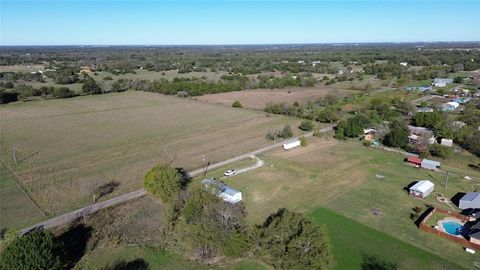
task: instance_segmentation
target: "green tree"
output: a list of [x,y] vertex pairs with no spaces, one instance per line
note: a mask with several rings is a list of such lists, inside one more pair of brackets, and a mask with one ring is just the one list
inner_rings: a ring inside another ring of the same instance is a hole
[[236,258],[236,257],[240,257],[245,254],[245,252],[249,249],[250,245],[249,240],[246,234],[237,230],[234,230],[229,236],[226,241],[224,245],[224,252],[226,256]]
[[430,154],[431,154],[434,156],[439,157],[443,159],[445,159],[452,155],[453,153],[453,151],[451,147],[449,147],[442,145],[438,144],[434,144],[429,147]]
[[256,228],[255,237],[257,244],[262,256],[265,260],[276,268],[283,269],[331,269],[333,262],[329,239],[325,227],[316,225],[307,219],[300,213],[291,212],[286,209],[280,209],[275,213],[270,215],[264,223]]
[[317,121],[324,123],[333,123],[337,121],[338,119],[338,117],[334,110],[330,107],[327,107],[319,112],[316,118]]
[[282,130],[280,136],[281,134],[281,137],[286,139],[287,138],[291,138],[293,136],[293,132],[290,126],[291,125],[286,124]]
[[232,107],[237,108],[243,108],[242,104],[237,100],[238,101],[236,101],[232,103]]
[[394,147],[402,147],[402,148],[406,146],[408,142],[408,137],[410,133],[406,124],[400,121],[396,121],[391,124],[390,131],[385,137],[383,141],[383,143],[389,146]]
[[55,238],[50,232],[42,230],[37,230],[24,235],[15,239],[5,248],[0,257],[0,269],[5,270],[28,269],[48,269],[50,270],[61,269],[61,263],[59,254],[60,250],[60,246],[57,242]]
[[314,127],[313,122],[309,120],[304,120],[306,121],[302,121],[299,127],[301,130],[306,131],[312,131]]
[[182,180],[181,176],[176,169],[169,166],[169,165],[162,164],[154,167],[146,174],[144,180],[143,185],[146,190],[155,196],[159,198],[164,202],[169,202],[178,195],[182,187]]
[[82,86],[82,92],[86,94],[100,94],[102,93],[102,89],[98,86],[94,79],[88,76],[84,79],[84,82]]
[[299,138],[301,147],[303,147],[307,146],[308,143],[306,138],[302,136]]

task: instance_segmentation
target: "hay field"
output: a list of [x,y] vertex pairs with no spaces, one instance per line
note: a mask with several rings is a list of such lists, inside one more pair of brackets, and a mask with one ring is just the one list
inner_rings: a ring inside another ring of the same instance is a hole
[[[201,160],[203,155],[212,162],[220,161],[258,148],[270,144],[265,138],[266,131],[282,128],[287,121],[297,131],[298,120],[284,117],[268,116],[266,114],[214,105],[154,93],[136,92],[127,92],[95,96],[86,96],[61,100],[48,100],[8,104],[0,107],[1,119],[1,161],[13,169],[17,176],[43,210],[52,214],[58,214],[91,203],[94,189],[104,183],[114,181],[120,184],[111,196],[120,194],[140,187],[143,176],[148,169],[158,163],[173,161],[173,165],[190,169],[201,167],[205,162]],[[15,144],[19,163],[15,165],[12,160],[11,149]],[[2,217],[7,211],[17,211],[2,202],[0,209]]]
[[275,89],[264,89],[246,90],[222,93],[214,94],[209,94],[197,97],[196,98],[203,101],[231,106],[233,102],[239,100],[243,107],[254,109],[263,110],[268,102],[279,103],[284,102],[291,105],[295,102],[301,103],[302,104],[308,101],[314,101],[319,98],[329,95],[333,95],[338,97],[342,97],[359,92],[358,91],[345,89],[340,89],[320,86],[313,88],[297,88]]

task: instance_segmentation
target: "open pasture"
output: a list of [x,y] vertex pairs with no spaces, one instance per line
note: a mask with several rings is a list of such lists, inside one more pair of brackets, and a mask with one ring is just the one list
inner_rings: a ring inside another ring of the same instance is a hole
[[[266,114],[230,108],[152,93],[138,92],[127,92],[96,96],[86,96],[63,100],[50,100],[9,104],[0,107],[1,118],[2,162],[12,169],[21,182],[44,211],[55,215],[93,202],[94,189],[103,184],[113,182],[119,185],[110,196],[140,188],[144,174],[154,165],[163,162],[171,162],[175,166],[190,170],[204,166],[207,161],[214,163],[268,145],[265,135],[269,130],[280,129],[289,122],[295,131],[299,121],[288,117],[267,116]],[[8,211],[16,211],[15,207],[2,201],[1,210],[2,217]],[[16,147],[18,163],[13,163],[12,146]],[[18,220],[12,224],[26,222]]]

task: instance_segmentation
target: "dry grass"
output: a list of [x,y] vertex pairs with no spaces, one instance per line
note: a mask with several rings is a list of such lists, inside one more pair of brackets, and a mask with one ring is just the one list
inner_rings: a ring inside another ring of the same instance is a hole
[[[202,166],[202,154],[212,162],[219,161],[256,149],[269,143],[265,138],[267,130],[278,129],[288,122],[294,127],[298,124],[297,120],[284,117],[267,117],[265,114],[213,105],[151,93],[137,92],[127,92],[97,96],[87,96],[64,100],[50,100],[10,104],[0,107],[2,155],[3,162],[13,168],[20,181],[27,187],[38,204],[46,211],[56,214],[91,203],[94,189],[100,185],[115,180],[121,184],[111,196],[120,194],[140,187],[143,176],[148,169],[158,163],[173,161],[173,165],[190,169]],[[20,162],[14,166],[11,157],[11,149],[15,144]],[[1,207],[2,212],[8,210],[3,201]]]
[[239,100],[244,108],[258,109],[263,110],[268,102],[293,104],[294,102],[305,103],[308,101],[314,101],[319,98],[329,95],[333,95],[338,97],[342,97],[357,92],[352,90],[331,88],[322,86],[312,88],[299,88],[277,89],[265,89],[247,90],[224,93],[204,95],[196,98],[203,101],[231,106],[234,101]]

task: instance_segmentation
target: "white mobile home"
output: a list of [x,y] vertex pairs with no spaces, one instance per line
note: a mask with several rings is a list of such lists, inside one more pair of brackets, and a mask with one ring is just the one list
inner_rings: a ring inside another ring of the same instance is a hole
[[411,195],[415,197],[425,198],[426,197],[434,190],[434,184],[428,180],[423,180],[419,181],[409,189]]
[[223,200],[232,204],[235,204],[241,201],[242,201],[242,192],[239,191],[220,182],[213,178],[211,179],[206,179],[202,180],[202,184],[207,188],[209,188],[213,190],[217,193],[216,195]]
[[283,148],[284,150],[288,150],[293,148],[301,146],[300,140],[296,139],[297,140],[294,140],[287,142],[283,144]]

